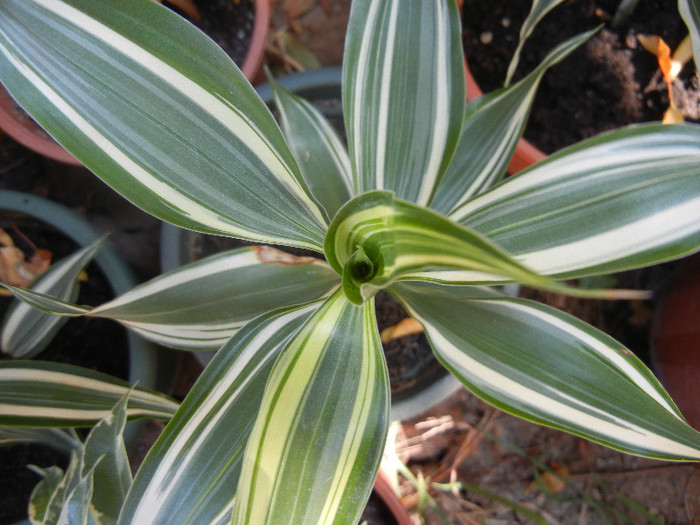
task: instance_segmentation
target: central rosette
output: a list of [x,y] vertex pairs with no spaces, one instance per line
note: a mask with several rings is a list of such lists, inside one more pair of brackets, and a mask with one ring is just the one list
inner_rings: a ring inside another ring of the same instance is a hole
[[408,202],[395,199],[390,191],[372,191],[354,198],[341,208],[333,219],[325,239],[325,254],[330,265],[342,278],[344,293],[352,303],[361,304],[397,280],[423,280],[465,285],[500,284],[516,281],[547,288],[555,283],[526,269],[505,252],[478,233],[468,229],[433,211]]

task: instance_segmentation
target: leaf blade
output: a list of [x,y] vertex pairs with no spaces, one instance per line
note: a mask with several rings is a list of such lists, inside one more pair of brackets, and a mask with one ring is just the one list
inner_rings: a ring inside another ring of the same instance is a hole
[[[0,8],[0,74],[8,90],[53,136],[112,187],[155,216],[187,228],[269,242],[285,243],[318,250],[325,220],[306,189],[295,162],[270,113],[245,78],[226,55],[196,29],[162,6],[143,0],[137,5],[119,0],[98,3],[81,0],[31,0],[27,2],[6,1]],[[34,37],[43,44],[33,46]]]
[[388,380],[374,317],[372,300],[361,308],[350,304],[339,291],[325,302],[300,330],[276,364],[269,381],[258,417],[246,450],[232,523],[289,522],[352,523],[357,520],[371,489],[383,449],[388,427]]
[[656,263],[690,254],[700,248],[700,130],[699,126],[650,124],[623,128],[588,140],[559,152],[518,176],[512,177],[486,193],[471,200],[451,215],[454,220],[485,235],[534,271],[559,278],[568,278],[615,272]]
[[354,2],[351,11],[343,64],[343,103],[350,154],[357,193],[383,188],[394,192],[401,198],[422,204],[428,203],[456,145],[463,114],[465,97],[464,76],[459,21],[456,4],[447,0],[432,0],[418,3],[394,1],[386,2]]
[[564,43],[549,53],[537,68],[515,85],[484,96],[468,105],[455,153],[430,205],[438,211],[448,214],[472,197],[491,187],[503,175],[523,133],[540,81],[548,69],[563,60],[572,52],[590,38],[593,32],[588,32],[577,36]]
[[[37,361],[12,360],[0,362],[0,424],[4,425],[62,427],[91,425],[110,415],[113,405],[133,387],[126,382],[98,372],[66,364]],[[178,403],[159,393],[136,388],[131,396],[127,412],[129,418],[150,417],[167,420],[176,412]]]
[[492,297],[471,295],[464,288],[400,283],[392,288],[424,326],[437,356],[468,388],[489,402],[515,415],[578,435],[628,453],[673,460],[700,459],[700,434],[686,424],[672,400],[642,363],[616,341],[579,320],[555,309],[529,301],[502,297],[491,291]]
[[[45,348],[67,319],[45,314],[34,309],[25,303],[13,303],[8,310],[0,328],[0,344],[3,352],[15,358],[30,358],[36,356]],[[105,238],[103,238],[60,261],[55,263],[30,287],[33,291],[50,295],[65,301],[75,300],[77,296],[79,275],[96,254]]]
[[311,304],[303,307],[286,308],[260,317],[247,325],[218,352],[193,387],[175,416],[163,432],[137,474],[120,518],[120,523],[210,523],[230,515],[236,484],[238,480],[243,449],[258,411],[263,391],[274,362],[285,343],[318,305]]

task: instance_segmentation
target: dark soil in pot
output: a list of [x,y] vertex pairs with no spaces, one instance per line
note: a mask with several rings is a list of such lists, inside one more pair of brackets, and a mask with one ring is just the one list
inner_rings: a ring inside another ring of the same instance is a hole
[[[250,47],[255,17],[255,9],[253,0],[193,0],[201,16],[201,20],[196,21],[186,17],[204,32],[222,48],[233,60],[238,66],[242,66]],[[167,0],[162,3],[180,14],[183,14]]]
[[374,492],[372,492],[359,521],[360,524],[373,525],[396,525],[397,521],[396,520],[381,498]]
[[[538,25],[523,49],[515,81],[529,72],[557,45],[580,33],[606,24],[593,38],[548,72],[541,82],[524,136],[545,152],[549,153],[601,132],[636,122],[660,121],[668,105],[667,89],[659,70],[657,58],[642,47],[636,38],[640,34],[660,35],[673,51],[688,32],[680,17],[675,0],[650,0],[639,3],[632,16],[618,28],[610,28],[610,22],[619,0],[569,0],[554,8]],[[518,41],[520,28],[530,9],[530,0],[485,2],[478,0],[465,0],[463,20],[464,30],[463,42],[470,69],[483,91],[489,92],[503,85],[507,68]],[[700,120],[700,79],[691,60],[674,84],[674,99],[687,120]]]

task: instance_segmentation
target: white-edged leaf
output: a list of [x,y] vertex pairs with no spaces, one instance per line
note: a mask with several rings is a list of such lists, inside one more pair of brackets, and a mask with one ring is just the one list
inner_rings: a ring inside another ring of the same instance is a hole
[[180,409],[165,429],[137,473],[120,518],[122,525],[137,523],[167,523],[171,525],[190,523],[212,523],[225,519],[229,520],[245,443],[253,426],[269,375],[276,358],[289,339],[319,304],[313,303],[308,305],[283,309],[260,317],[246,325],[215,355],[184,400]]
[[51,511],[50,503],[52,496],[58,488],[63,478],[64,474],[63,470],[55,465],[44,469],[34,466],[30,466],[31,470],[43,477],[42,480],[36,485],[31,494],[28,509],[29,519],[33,525],[39,525],[47,521],[50,521]]
[[93,427],[86,440],[83,451],[83,472],[93,469],[93,492],[90,502],[90,511],[95,521],[101,525],[112,525],[116,524],[123,502],[132,482],[130,466],[123,437],[124,430],[126,423],[126,415],[128,400],[131,393],[129,391],[118,401],[109,417],[102,420]]
[[573,51],[590,38],[593,32],[588,32],[577,36],[562,44],[548,54],[535,70],[513,86],[484,96],[472,102],[468,105],[461,131],[460,138],[453,157],[430,205],[441,213],[448,213],[474,196],[489,188],[503,176],[524,130],[540,81],[548,69],[563,60]]
[[[103,373],[67,364],[39,361],[12,360],[0,362],[0,424],[4,425],[65,427],[91,425],[110,415],[113,407],[132,387],[126,382]],[[170,419],[178,407],[178,403],[162,394],[144,389],[134,388],[129,399],[127,414],[130,419],[144,417]]]
[[690,36],[693,55],[697,71],[700,70],[700,3],[696,0],[678,0],[678,9],[688,29]]
[[74,429],[70,428],[23,427],[5,426],[0,426],[0,446],[5,446],[23,443],[31,443],[49,446],[55,449],[69,454],[73,450],[82,446],[82,442],[77,435]]
[[389,392],[388,376],[374,317],[374,302],[370,301],[361,306],[352,305],[339,290],[323,304],[295,335],[276,363],[269,380],[258,416],[246,447],[232,524],[287,523],[347,524],[357,522],[369,496],[383,451],[388,428]]
[[[40,312],[23,302],[15,301],[8,309],[0,329],[0,346],[3,352],[15,358],[31,358],[43,351],[53,337],[68,319]],[[52,264],[30,288],[36,292],[53,296],[64,301],[74,301],[77,297],[79,284],[78,279],[83,270],[96,254],[105,238],[101,238],[92,244],[81,249],[69,256]]]
[[343,60],[343,104],[350,154],[357,193],[378,189],[394,190],[397,197],[421,204],[430,203],[435,187],[445,170],[458,140],[465,102],[464,68],[458,11],[454,0],[425,0],[420,2],[355,0],[352,4]]
[[337,132],[323,114],[311,104],[286,89],[271,78],[270,83],[276,106],[280,114],[281,127],[300,168],[310,192],[322,206],[329,222],[341,206],[349,199],[353,192],[350,162],[346,148]]
[[520,30],[519,41],[508,68],[504,85],[507,86],[509,85],[518,65],[521,51],[527,40],[536,26],[548,12],[561,3],[564,0],[533,0],[531,9]]
[[20,289],[9,288],[21,299],[38,308],[60,315],[88,315],[116,320],[148,339],[164,345],[193,350],[216,350],[244,325],[259,315],[280,307],[307,302],[327,295],[340,284],[339,278],[326,263],[316,258],[294,256],[267,246],[256,246],[219,253],[168,272],[138,286],[114,299],[95,308],[81,307],[64,303]]
[[0,5],[0,80],[27,112],[80,161],[128,199],[155,216],[189,229],[320,250],[325,221],[320,209],[309,194],[295,161],[268,109],[230,58],[199,30],[163,6],[149,0],[4,0]]
[[629,127],[603,134],[563,150],[466,203],[451,216],[460,223],[483,234],[514,256],[516,260],[541,274],[564,278],[615,272],[656,263],[690,254],[700,248],[700,126],[687,124],[673,125],[650,124]]
[[627,349],[610,337],[587,324],[558,310],[535,302],[501,296],[485,297],[484,292],[463,287],[401,283],[391,288],[405,305],[410,314],[422,323],[435,353],[445,366],[473,392],[501,409],[533,421],[567,431],[625,452],[659,458],[677,460],[700,460],[700,434],[685,422],[671,399],[649,370]]

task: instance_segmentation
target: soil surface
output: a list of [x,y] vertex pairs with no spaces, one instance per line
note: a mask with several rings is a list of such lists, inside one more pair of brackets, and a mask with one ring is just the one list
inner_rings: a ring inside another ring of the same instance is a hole
[[255,16],[253,0],[194,0],[193,2],[201,18],[197,20],[193,20],[185,15],[166,0],[163,3],[195,24],[222,48],[240,68],[243,64],[251,41]]
[[[613,28],[610,23],[619,3],[615,0],[570,0],[564,2],[544,17],[524,46],[515,76],[515,81],[534,69],[553,48],[572,37],[605,24],[595,36],[548,72],[539,87],[525,136],[547,154],[601,132],[638,122],[660,121],[669,103],[668,90],[659,69],[657,58],[642,47],[637,38],[640,34],[661,36],[673,51],[688,32],[678,14],[676,0],[651,0],[639,3],[632,15],[620,26]],[[485,93],[503,86],[508,65],[518,42],[520,28],[529,11],[530,1],[495,1],[465,0],[463,20],[463,42],[470,70]],[[674,100],[686,119],[697,121],[700,117],[700,79],[691,60],[684,68],[680,76],[674,83]]]

